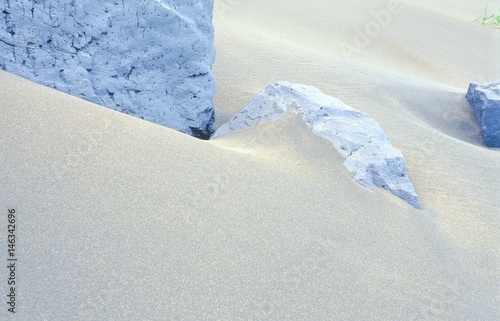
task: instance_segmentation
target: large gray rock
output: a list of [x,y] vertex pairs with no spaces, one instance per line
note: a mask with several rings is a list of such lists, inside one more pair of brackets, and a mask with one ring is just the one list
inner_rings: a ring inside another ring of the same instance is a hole
[[476,118],[480,126],[486,147],[500,147],[500,80],[493,82],[482,85],[475,83],[471,83],[466,97],[475,112]]
[[420,206],[418,197],[408,176],[404,159],[400,151],[394,148],[381,128],[369,115],[358,111],[348,106],[341,101],[325,94],[314,87],[283,82],[278,82],[267,87],[249,102],[244,107],[233,119],[219,128],[212,137],[212,139],[222,136],[231,132],[243,130],[256,125],[280,120],[288,114],[300,115],[313,133],[330,141],[338,152],[345,158],[344,166],[353,173],[356,181],[365,187],[376,186],[387,190],[404,200],[419,210]]
[[0,0],[2,20],[0,24],[0,68],[44,85],[55,88],[86,100],[206,139],[212,132],[214,117],[212,98],[215,92],[215,84],[211,69],[215,54],[212,21],[213,0],[74,0],[68,1]]

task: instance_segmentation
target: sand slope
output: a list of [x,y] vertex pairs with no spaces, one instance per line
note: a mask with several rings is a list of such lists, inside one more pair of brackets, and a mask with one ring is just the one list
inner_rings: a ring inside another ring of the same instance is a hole
[[[3,214],[11,207],[18,211],[18,320],[368,320],[496,320],[499,312],[500,155],[498,150],[484,148],[470,110],[463,96],[469,80],[485,82],[500,75],[487,61],[479,63],[476,57],[491,51],[491,47],[465,49],[461,41],[440,42],[440,37],[456,36],[493,45],[499,31],[470,23],[482,1],[423,1],[417,6],[403,0],[405,10],[361,56],[345,60],[328,37],[343,41],[366,19],[366,10],[385,6],[382,0],[367,6],[361,1],[325,1],[313,7],[295,1],[266,3],[256,0],[249,4],[234,5],[216,16],[218,63],[215,68],[219,84],[219,124],[227,120],[252,96],[272,81],[280,79],[313,85],[374,117],[406,159],[410,175],[425,209],[419,212],[384,190],[367,190],[352,180],[333,147],[310,133],[303,123],[292,117],[206,142],[88,103],[0,71],[0,162],[0,207]],[[409,51],[413,43],[427,66],[439,66],[437,73],[418,66],[406,52],[392,53],[392,41]],[[421,48],[424,43],[442,48],[433,52]],[[0,244],[6,250],[5,219]],[[406,38],[413,25],[423,29]],[[2,281],[7,279],[6,268],[0,270]],[[0,320],[9,318],[3,307]],[[4,298],[7,290],[5,283],[0,289]],[[301,36],[312,42],[305,46]]]

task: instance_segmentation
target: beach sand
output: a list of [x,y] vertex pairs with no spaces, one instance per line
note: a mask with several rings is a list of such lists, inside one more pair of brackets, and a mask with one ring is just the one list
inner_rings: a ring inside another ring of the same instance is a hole
[[[217,61],[214,66],[219,91],[215,99],[218,127],[235,115],[248,100],[270,83],[281,80],[312,85],[374,118],[406,159],[409,174],[424,208],[418,211],[385,190],[362,188],[342,164],[343,159],[329,142],[312,134],[303,122],[293,116],[206,142],[84,101],[0,71],[0,164],[0,205],[3,219],[0,245],[7,255],[7,209],[16,210],[16,317],[20,320],[496,320],[500,314],[500,150],[485,148],[471,109],[464,97],[470,81],[489,82],[500,78],[500,30],[472,21],[483,13],[484,1],[400,1],[398,7],[388,7],[391,1],[326,0],[314,5],[301,1],[221,0],[215,11]],[[398,12],[377,29],[374,15],[390,8]],[[9,294],[7,267],[0,270],[3,299]],[[356,34],[368,28],[374,34],[361,46]],[[0,320],[8,320],[7,304],[2,305]]]

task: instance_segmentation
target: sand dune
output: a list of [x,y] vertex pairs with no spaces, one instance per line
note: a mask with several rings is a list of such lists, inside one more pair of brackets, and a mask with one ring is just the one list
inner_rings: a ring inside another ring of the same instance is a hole
[[[357,30],[370,20],[370,11],[385,9],[386,1],[324,1],[316,5],[298,1],[230,1],[224,11],[216,11],[215,21],[218,58],[215,68],[219,89],[216,101],[219,126],[230,119],[257,92],[278,79],[315,86],[375,119],[406,158],[409,174],[424,207],[419,211],[384,190],[363,188],[353,180],[333,146],[310,133],[303,122],[291,117],[207,142],[85,102],[0,71],[0,161],[0,204],[4,213],[14,207],[18,215],[18,320],[333,320],[495,320],[499,313],[500,221],[500,153],[484,147],[471,110],[464,97],[469,81],[488,82],[500,76],[500,31],[472,22],[481,12],[484,1],[401,1],[403,11],[360,53],[346,58],[338,46],[351,41]],[[9,318],[5,304],[0,319]],[[8,270],[3,268],[0,275],[6,281]],[[0,245],[7,248],[4,231]],[[7,295],[5,281],[0,293]]]

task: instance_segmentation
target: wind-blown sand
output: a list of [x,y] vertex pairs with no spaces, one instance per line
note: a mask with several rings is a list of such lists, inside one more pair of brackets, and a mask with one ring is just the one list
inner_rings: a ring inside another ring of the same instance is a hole
[[[375,118],[404,157],[424,210],[418,211],[388,192],[375,188],[368,190],[356,183],[342,164],[343,159],[326,140],[313,135],[302,122],[292,117],[206,142],[60,93],[0,71],[0,163],[1,248],[7,253],[7,210],[14,208],[17,214],[17,320],[32,320],[496,320],[500,314],[500,196],[500,150],[485,148],[471,109],[464,97],[469,81],[486,82],[500,78],[500,30],[471,22],[482,13],[483,1],[401,1],[402,10],[363,50],[346,56],[341,44],[352,45],[357,30],[371,21],[370,11],[387,8],[387,1],[328,0],[315,5],[301,1],[229,1],[215,14],[217,61],[214,67],[219,87],[216,103],[219,125],[229,120],[246,102],[267,85],[280,79],[314,86]],[[6,299],[8,270],[0,270],[2,298]],[[7,305],[2,304],[0,320],[8,320]]]

